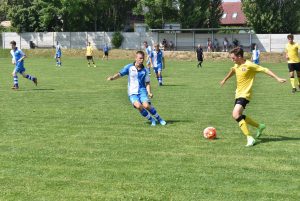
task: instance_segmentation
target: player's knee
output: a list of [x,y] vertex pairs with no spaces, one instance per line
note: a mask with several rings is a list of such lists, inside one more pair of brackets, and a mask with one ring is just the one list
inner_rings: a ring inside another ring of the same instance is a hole
[[233,119],[237,120],[241,115],[240,114],[238,111],[233,111],[232,114]]

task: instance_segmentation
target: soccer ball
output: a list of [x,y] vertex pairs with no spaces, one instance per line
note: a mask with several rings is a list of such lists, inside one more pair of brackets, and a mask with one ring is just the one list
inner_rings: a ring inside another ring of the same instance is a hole
[[203,132],[203,136],[208,139],[215,139],[216,137],[216,129],[213,127],[208,127],[206,128],[205,128]]

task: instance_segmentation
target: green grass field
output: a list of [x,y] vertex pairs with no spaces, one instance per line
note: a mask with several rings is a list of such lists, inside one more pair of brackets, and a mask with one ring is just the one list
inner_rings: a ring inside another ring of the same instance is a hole
[[[106,77],[116,72],[131,60],[121,60],[97,61],[97,68],[88,68],[84,58],[63,58],[63,67],[58,70],[53,59],[28,57],[25,66],[28,73],[38,77],[39,84],[36,88],[32,82],[20,77],[20,91],[11,91],[12,81],[11,73],[13,69],[9,58],[0,58],[0,100],[1,104],[0,129],[0,200],[52,201],[65,200],[75,201],[90,200],[181,200],[188,201],[209,200],[214,201],[275,200],[300,200],[300,141],[299,112],[300,92],[292,95],[290,83],[280,84],[262,73],[258,75],[255,82],[253,99],[247,107],[246,114],[268,126],[256,147],[245,148],[246,141],[237,124],[231,117],[234,99],[235,78],[231,78],[222,89],[219,84],[232,65],[231,61],[206,62],[203,69],[196,69],[196,62],[182,61],[167,61],[167,66],[163,73],[165,86],[159,88],[152,74],[153,105],[168,123],[165,127],[160,126],[152,127],[131,105],[127,96],[127,78],[106,82]],[[206,126],[213,126],[217,129],[218,139],[210,141],[203,138],[202,131]],[[283,64],[264,64],[280,76],[288,78],[287,65]]]

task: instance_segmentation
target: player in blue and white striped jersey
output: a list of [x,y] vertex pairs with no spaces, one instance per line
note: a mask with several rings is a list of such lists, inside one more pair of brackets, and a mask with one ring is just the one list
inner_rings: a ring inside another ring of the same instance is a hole
[[149,75],[151,75],[150,66],[151,68],[150,55],[152,51],[151,45],[150,47],[147,42],[148,41],[144,41],[144,47],[147,54],[146,64],[148,72],[149,72]]
[[152,98],[153,94],[151,93],[150,78],[148,73],[143,64],[145,55],[143,51],[136,51],[136,57],[135,62],[127,65],[116,74],[107,78],[107,80],[114,80],[126,75],[128,75],[128,93],[129,99],[134,107],[139,110],[142,116],[146,117],[150,121],[152,126],[156,126],[156,120],[162,125],[166,125],[166,123],[160,116],[157,112],[155,108],[151,105],[148,97]]
[[165,63],[164,56],[163,52],[159,49],[159,46],[156,42],[154,45],[154,50],[151,52],[150,57],[151,66],[152,66],[159,84],[159,86],[161,86],[163,85],[162,74],[162,69],[166,68],[165,67]]
[[18,78],[17,74],[20,73],[23,77],[28,79],[34,82],[35,85],[37,85],[37,78],[28,74],[25,74],[24,61],[24,60],[26,57],[26,56],[22,50],[17,47],[16,48],[16,44],[15,40],[10,42],[12,50],[10,52],[12,56],[12,63],[15,64],[15,68],[12,74],[13,75],[14,83],[12,89],[16,89],[15,90],[19,89]]
[[57,40],[56,49],[55,57],[56,61],[56,66],[59,66],[59,68],[62,64],[61,60],[62,52],[61,47],[58,41]]

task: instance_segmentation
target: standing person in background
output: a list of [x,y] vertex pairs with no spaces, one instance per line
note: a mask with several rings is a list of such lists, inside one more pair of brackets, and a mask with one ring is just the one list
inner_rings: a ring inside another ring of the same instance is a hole
[[208,38],[207,43],[207,52],[211,52],[212,50],[212,42],[210,38]]
[[219,43],[217,39],[218,38],[215,38],[213,44],[213,50],[214,52],[218,52],[219,48]]
[[154,45],[154,50],[151,52],[150,57],[151,66],[152,66],[159,84],[159,86],[162,86],[163,84],[162,73],[162,69],[166,68],[165,67],[165,64],[164,55],[162,51],[160,49],[158,44],[156,42]]
[[57,66],[61,67],[62,63],[61,60],[62,52],[61,47],[58,41],[57,40],[56,47],[56,54],[55,52],[56,66]]
[[198,62],[197,67],[199,67],[197,68],[202,67],[203,57],[204,57],[203,54],[203,50],[200,44],[198,44],[198,46],[196,50],[196,54]]
[[[300,47],[298,43],[294,42],[294,37],[291,33],[287,36],[288,42],[285,49],[286,55],[285,54],[288,64],[289,74],[290,80],[292,87],[292,92],[293,94],[297,91],[296,86],[296,84],[299,88],[300,90],[300,84],[299,86],[300,80],[300,60],[298,55],[299,47]],[[294,76],[294,71],[296,71],[297,77],[299,79],[295,79]]]
[[247,115],[243,115],[243,111],[245,110],[246,106],[250,101],[252,93],[252,88],[254,81],[255,75],[261,71],[277,80],[280,84],[286,82],[286,80],[279,77],[270,70],[261,66],[255,64],[248,60],[245,60],[243,56],[245,52],[239,46],[230,51],[230,57],[235,64],[230,70],[224,79],[220,83],[222,87],[227,80],[235,74],[237,83],[236,85],[235,104],[234,108],[232,112],[232,117],[237,121],[242,132],[247,138],[247,142],[246,147],[249,147],[254,145],[256,141],[251,135],[248,129],[248,124],[256,128],[257,128],[256,136],[257,138],[261,136],[263,131],[266,127],[265,124],[256,122],[251,118]]
[[167,124],[159,115],[154,107],[150,102],[149,98],[153,98],[153,94],[151,92],[150,78],[148,73],[143,64],[145,55],[143,51],[137,51],[136,54],[135,62],[131,63],[127,65],[116,74],[107,78],[109,81],[115,80],[128,74],[128,93],[129,99],[133,106],[139,111],[142,116],[146,118],[151,122],[151,126],[156,126],[156,120],[163,126]]
[[105,44],[103,48],[103,54],[104,52],[102,59],[103,60],[106,56],[107,61],[108,60],[109,48],[107,44]]
[[229,44],[229,42],[227,38],[225,36],[223,43],[223,52],[228,52]]
[[260,63],[259,56],[260,58],[260,50],[257,49],[257,46],[254,42],[253,44],[252,55],[251,59],[253,63],[258,64]]
[[151,75],[151,69],[150,71],[151,64],[150,59],[150,55],[152,51],[151,45],[150,47],[147,42],[148,41],[144,41],[144,47],[147,54],[146,63],[146,65],[149,75]]
[[96,67],[95,63],[93,59],[93,49],[91,45],[90,46],[90,42],[89,41],[86,49],[86,58],[88,62],[88,67],[90,67],[90,61],[92,61],[94,67]]
[[14,80],[14,84],[12,88],[12,89],[17,90],[19,89],[18,78],[17,74],[19,73],[25,78],[32,81],[37,87],[37,78],[28,74],[25,74],[26,68],[25,70],[24,64],[24,60],[26,57],[22,50],[17,47],[16,48],[16,44],[15,40],[10,42],[11,46],[11,52],[10,52],[12,56],[12,63],[15,64],[15,68],[12,74]]

